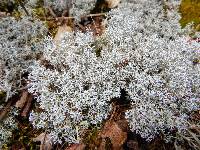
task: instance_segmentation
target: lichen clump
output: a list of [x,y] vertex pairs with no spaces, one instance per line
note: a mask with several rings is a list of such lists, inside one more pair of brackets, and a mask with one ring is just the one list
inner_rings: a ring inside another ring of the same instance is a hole
[[[91,126],[100,124],[106,119],[111,109],[110,101],[114,98],[120,97],[120,92],[123,88],[128,94],[127,99],[130,101],[132,109],[126,112],[126,117],[129,121],[131,130],[139,134],[148,141],[152,140],[158,134],[167,130],[171,131],[175,129],[179,132],[184,131],[188,126],[188,113],[199,108],[200,88],[200,65],[193,63],[195,59],[199,59],[200,50],[200,44],[195,41],[189,41],[188,36],[188,28],[182,30],[179,21],[180,17],[177,10],[180,1],[169,1],[165,4],[175,9],[167,9],[163,10],[163,5],[162,1],[146,0],[139,1],[135,0],[128,3],[123,2],[119,8],[112,11],[108,14],[108,26],[104,34],[99,37],[94,37],[89,33],[67,33],[60,44],[55,44],[51,38],[46,38],[43,54],[49,65],[42,64],[42,61],[37,61],[32,67],[32,71],[29,76],[30,83],[31,87],[28,91],[34,94],[37,99],[37,106],[41,111],[33,110],[30,116],[30,120],[35,128],[45,128],[52,138],[53,142],[61,142],[63,139],[70,143],[78,143],[84,130]],[[101,44],[101,50],[97,57],[96,50],[95,41],[102,41],[107,41]]]
[[43,23],[37,20],[34,20],[29,17],[23,17],[22,19],[18,20],[12,17],[1,18],[0,23],[0,77],[0,91],[5,92],[7,96],[6,100],[16,93],[18,89],[24,86],[22,82],[23,78],[23,74],[29,72],[28,68],[32,63],[37,56],[37,55],[41,53],[42,46],[41,42],[44,36],[45,34],[46,36],[47,31]]
[[[10,112],[5,117],[2,121],[1,119],[0,126],[0,147],[1,149],[3,145],[11,139],[13,130],[17,129],[17,124],[15,118],[16,113],[17,115],[17,110],[15,108],[11,108]],[[0,107],[1,111],[3,108],[1,105]]]

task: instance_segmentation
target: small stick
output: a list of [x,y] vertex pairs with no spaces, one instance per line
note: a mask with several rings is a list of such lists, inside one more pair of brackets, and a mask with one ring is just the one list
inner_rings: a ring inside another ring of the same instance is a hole
[[29,84],[29,85],[22,87],[16,90],[19,90],[17,91],[25,90],[31,87],[32,85]]
[[47,7],[53,17],[57,20],[57,16],[56,15],[52,9],[52,8],[48,6],[49,7]]
[[25,12],[27,16],[30,16],[27,10],[22,2],[19,2],[20,5]]
[[[65,19],[63,20],[71,19],[75,19],[75,17],[67,17],[61,16],[63,17],[58,17],[54,16],[54,18],[46,18],[47,21],[48,19],[48,21],[56,19],[56,20]],[[83,18],[92,17],[103,16],[107,14],[104,13],[100,13],[98,14],[91,14],[84,16],[80,17]],[[45,18],[41,18],[39,19],[43,19]],[[53,11],[52,10],[52,12],[53,12]],[[55,13],[54,12],[54,14],[55,14]]]

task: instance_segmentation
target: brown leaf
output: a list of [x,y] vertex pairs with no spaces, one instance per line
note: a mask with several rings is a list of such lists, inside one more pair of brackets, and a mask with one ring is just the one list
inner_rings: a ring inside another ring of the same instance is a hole
[[52,150],[52,143],[51,138],[48,134],[44,133],[41,133],[38,137],[34,138],[33,139],[34,142],[38,141],[41,142],[40,149],[41,150]]
[[58,30],[54,38],[54,41],[57,43],[59,43],[65,33],[70,32],[72,32],[72,28],[71,27],[66,25],[66,24],[63,25],[58,27]]
[[122,149],[123,145],[125,142],[127,138],[127,133],[123,131],[122,130],[118,125],[116,122],[112,121],[108,121],[105,125],[101,133],[100,132],[101,137],[103,140],[103,141],[100,146],[100,149],[105,149],[105,146],[109,144],[109,141],[112,148],[112,149],[117,150]]
[[106,0],[107,5],[108,3],[108,8],[113,8],[117,7],[121,0]]
[[28,91],[23,91],[22,94],[21,98],[19,98],[21,99],[16,102],[15,106],[19,108],[23,108],[28,99]]
[[22,113],[21,111],[21,116],[26,117],[27,117],[28,114],[30,110],[32,104],[33,98],[34,97],[30,94],[28,94],[27,99],[27,101],[24,107],[23,108]]
[[0,19],[2,17],[6,17],[7,16],[6,12],[0,12]]
[[65,150],[84,150],[85,149],[85,145],[83,144],[75,144],[71,145],[71,146],[66,148]]

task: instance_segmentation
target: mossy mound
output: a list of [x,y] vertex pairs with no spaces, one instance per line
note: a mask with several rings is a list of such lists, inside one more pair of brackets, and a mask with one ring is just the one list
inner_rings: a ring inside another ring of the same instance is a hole
[[187,23],[193,22],[194,24],[195,29],[198,31],[200,31],[200,0],[182,0],[179,11],[180,11],[182,17],[180,21],[180,22],[183,28],[184,27],[185,27]]

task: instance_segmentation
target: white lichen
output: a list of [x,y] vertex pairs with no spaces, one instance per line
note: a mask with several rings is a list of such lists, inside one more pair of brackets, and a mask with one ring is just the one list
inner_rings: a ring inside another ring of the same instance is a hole
[[2,18],[0,21],[0,91],[3,91],[7,93],[7,97],[6,100],[16,93],[17,90],[23,86],[21,82],[23,80],[22,77],[23,73],[28,72],[28,69],[31,64],[35,58],[37,54],[41,53],[42,46],[41,41],[47,30],[46,29],[42,22],[35,20],[34,22],[31,18],[25,17],[20,20],[16,20],[15,18],[9,17],[5,17],[7,18]]
[[[199,63],[194,63],[195,58],[199,60],[199,56],[200,43],[193,41],[188,42],[188,30],[181,29],[178,21],[180,17],[176,11],[177,1],[171,1],[170,5],[174,5],[174,9],[170,9],[164,10],[162,1],[148,0],[132,0],[130,5],[122,4],[130,7],[121,7],[109,13],[108,26],[104,34],[100,37],[94,37],[89,33],[68,33],[60,44],[55,44],[51,38],[46,39],[45,45],[43,53],[48,65],[44,65],[41,61],[37,61],[32,67],[32,71],[29,77],[31,88],[28,90],[36,96],[38,105],[42,112],[34,111],[31,114],[30,119],[35,127],[40,128],[45,128],[49,133],[55,142],[59,142],[63,139],[68,142],[78,142],[82,132],[90,125],[100,124],[107,117],[111,107],[109,103],[112,98],[120,97],[121,88],[127,91],[131,101],[132,109],[126,112],[126,117],[129,121],[131,130],[139,134],[144,138],[151,140],[158,134],[165,131],[167,129],[171,131],[175,129],[180,132],[187,128],[187,121],[189,112],[199,108],[200,88],[200,67]],[[98,48],[100,48],[100,56],[96,54]],[[100,44],[99,41],[105,41]]]
[[[9,141],[12,136],[13,131],[16,129],[17,129],[17,124],[15,120],[15,116],[17,111],[15,108],[11,108],[10,112],[2,119],[4,120],[1,120],[0,125],[0,148],[2,148],[2,146],[8,142],[9,142]],[[3,108],[0,104],[0,110],[4,109]]]

